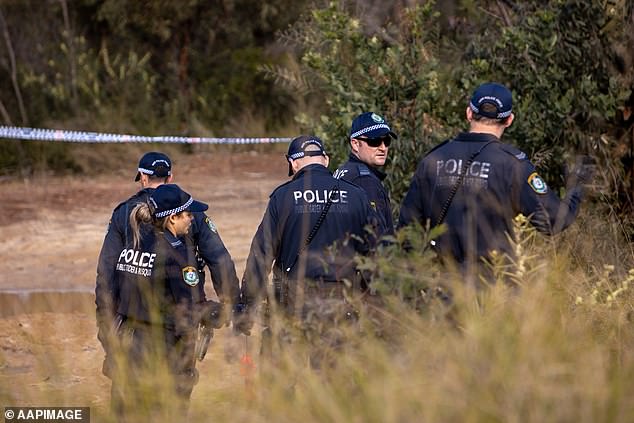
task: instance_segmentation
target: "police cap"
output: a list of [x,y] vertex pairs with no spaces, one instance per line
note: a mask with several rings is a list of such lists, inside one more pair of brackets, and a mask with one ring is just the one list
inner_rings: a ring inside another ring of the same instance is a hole
[[153,208],[153,215],[157,218],[162,218],[167,216],[185,211],[196,212],[202,212],[208,209],[208,205],[204,203],[194,200],[191,195],[184,191],[177,184],[162,184],[154,190],[148,200]]
[[372,112],[367,112],[361,114],[354,119],[351,126],[350,134],[350,138],[356,138],[363,136],[366,138],[380,138],[386,135],[390,135],[393,139],[397,138],[396,134],[392,131],[386,120],[381,116]]
[[141,173],[158,177],[167,177],[171,175],[171,161],[167,155],[159,152],[148,152],[142,156],[139,162],[137,175],[136,176],[135,181],[140,181]]
[[[308,156],[326,156],[327,154],[322,140],[315,136],[309,135],[301,135],[290,142],[286,157],[289,163],[289,176],[292,176],[292,170],[291,161]],[[311,148],[308,152],[307,149],[311,146],[316,146],[318,149]]]
[[[473,112],[492,119],[504,119],[511,115],[512,111],[512,95],[509,89],[499,83],[491,82],[480,85],[474,92],[469,105]],[[480,108],[484,104],[492,104],[497,110],[488,112]]]

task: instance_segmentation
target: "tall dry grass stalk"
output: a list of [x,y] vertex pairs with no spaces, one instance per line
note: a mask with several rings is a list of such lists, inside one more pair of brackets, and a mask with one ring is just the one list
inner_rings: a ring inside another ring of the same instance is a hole
[[[537,236],[520,220],[517,226],[522,254],[514,265],[504,269],[514,283],[498,283],[476,292],[459,280],[444,278],[442,282],[451,289],[454,302],[450,305],[432,296],[415,308],[397,295],[386,298],[381,310],[362,308],[359,325],[347,329],[345,345],[333,352],[333,362],[315,371],[308,363],[309,347],[300,336],[278,336],[275,330],[274,339],[294,339],[274,347],[274,360],[259,356],[260,336],[258,332],[247,341],[222,330],[217,335],[208,357],[200,366],[201,378],[193,393],[189,421],[270,422],[595,422],[599,421],[624,422],[634,421],[634,332],[632,323],[634,296],[629,286],[634,277],[627,245],[612,237],[611,256],[604,257],[595,247],[606,244],[613,231],[601,216],[583,215],[580,225],[554,240]],[[109,421],[106,389],[96,399],[89,380],[66,391],[50,392],[21,388],[21,402],[76,405],[78,399],[94,407],[94,421]],[[48,365],[65,364],[64,351],[46,351]],[[226,362],[221,353],[224,342],[235,342],[234,361]],[[0,404],[15,405],[15,397],[5,384],[0,391]],[[418,273],[433,268],[424,255],[412,268]],[[239,359],[247,349],[255,364],[241,367]],[[408,273],[403,279],[414,280],[417,274]],[[274,314],[274,328],[283,327]],[[385,261],[397,267],[401,262],[394,259]],[[385,278],[394,278],[394,272],[384,271]],[[422,273],[419,279],[431,283]]]

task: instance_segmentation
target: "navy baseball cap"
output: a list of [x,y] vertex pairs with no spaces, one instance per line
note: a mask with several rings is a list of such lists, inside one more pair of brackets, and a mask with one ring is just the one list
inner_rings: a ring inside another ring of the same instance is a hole
[[204,203],[194,200],[192,196],[183,190],[176,184],[162,184],[155,189],[150,196],[148,202],[154,207],[153,214],[156,218],[162,218],[167,216],[185,211],[196,212],[202,212],[208,209],[208,205]]
[[171,176],[171,161],[167,155],[159,152],[148,152],[142,156],[139,162],[137,175],[136,176],[135,181],[139,181],[142,173],[152,176],[163,177]]
[[395,139],[397,138],[396,134],[392,131],[386,120],[381,116],[372,112],[367,112],[359,115],[353,120],[350,132],[350,138],[356,138],[363,136],[366,138],[380,138],[388,134]]
[[[308,156],[326,156],[327,154],[323,143],[321,139],[315,136],[309,135],[303,135],[291,140],[286,157],[289,163],[289,176],[292,176],[292,170],[291,161]],[[308,151],[305,150],[310,146],[315,146],[318,148]]]
[[[512,111],[512,94],[508,88],[498,83],[491,82],[480,85],[474,92],[469,105],[473,112],[491,119],[504,119],[511,115]],[[486,112],[480,108],[484,104],[490,104],[495,106],[496,110],[495,112]]]

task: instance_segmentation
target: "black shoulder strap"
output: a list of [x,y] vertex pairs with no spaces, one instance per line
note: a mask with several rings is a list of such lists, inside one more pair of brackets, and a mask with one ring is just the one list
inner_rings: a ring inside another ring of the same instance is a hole
[[314,238],[318,230],[322,224],[332,204],[333,200],[333,194],[338,193],[339,191],[339,182],[331,190],[328,196],[328,200],[316,222],[305,241],[298,251],[291,265],[286,268],[285,270],[287,274],[289,273],[296,263],[299,257],[305,250]]
[[436,224],[436,226],[442,224],[445,218],[452,201],[459,188],[462,184],[465,177],[467,171],[477,156],[490,144],[499,141],[490,141],[483,145],[480,149],[473,153],[465,164],[462,168],[461,172],[458,179],[452,188],[448,197],[442,208]]

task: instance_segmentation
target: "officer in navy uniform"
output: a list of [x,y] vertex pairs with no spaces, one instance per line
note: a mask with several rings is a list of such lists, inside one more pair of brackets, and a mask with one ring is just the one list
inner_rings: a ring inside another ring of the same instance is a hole
[[[136,413],[149,419],[154,413],[185,412],[193,387],[199,378],[195,366],[195,352],[196,330],[200,315],[208,304],[200,278],[194,243],[188,233],[194,219],[193,214],[204,212],[209,206],[197,201],[174,184],[162,184],[149,194],[148,202],[138,203],[130,212],[129,237],[115,259],[114,275],[119,293],[110,348],[115,366],[111,369],[113,410],[120,416],[130,417]],[[162,369],[168,369],[163,375]]]
[[[549,235],[558,233],[573,223],[578,212],[582,194],[582,183],[589,178],[588,169],[582,169],[576,182],[568,191],[563,201],[551,190],[524,153],[516,148],[500,141],[503,133],[513,122],[512,103],[512,94],[506,87],[497,83],[485,83],[476,89],[466,110],[466,117],[470,126],[469,130],[435,147],[419,163],[401,207],[398,227],[417,222],[434,226],[445,222],[448,230],[436,240],[436,247],[441,256],[455,260],[461,269],[471,275],[484,269],[480,266],[482,258],[490,258],[490,252],[495,251],[513,257],[513,252],[507,234],[513,234],[512,219],[520,213],[528,217],[538,231]],[[453,189],[456,195],[449,199]]]
[[364,189],[373,208],[377,213],[379,220],[376,228],[378,236],[395,233],[389,196],[382,182],[387,175],[379,169],[385,164],[392,139],[398,138],[384,118],[376,113],[367,112],[359,115],[353,120],[349,139],[351,150],[348,161],[339,167],[334,173],[335,177],[354,183]]
[[[106,354],[104,365],[104,373],[108,373],[108,368],[110,364],[108,338],[122,294],[115,277],[115,268],[119,254],[124,247],[130,242],[131,236],[129,221],[130,212],[138,203],[145,203],[157,187],[172,181],[172,164],[168,156],[158,152],[147,152],[140,160],[135,180],[141,184],[141,190],[114,209],[103,244],[98,263],[96,285],[96,312],[99,331],[98,336]],[[239,301],[240,292],[239,283],[232,258],[223,243],[214,224],[206,214],[195,212],[190,231],[199,259],[198,269],[201,275],[201,287],[204,286],[203,264],[207,264],[211,272],[212,283],[220,301],[236,305]]]
[[[324,298],[336,298],[341,302],[346,281],[351,282],[354,290],[356,277],[355,254],[367,254],[369,249],[364,228],[371,220],[372,212],[365,192],[352,183],[334,178],[327,168],[329,160],[322,141],[317,137],[304,135],[296,138],[290,143],[287,156],[291,180],[275,189],[271,195],[266,211],[252,242],[242,282],[242,296],[249,310],[267,296],[268,277],[272,266],[275,296],[284,309],[295,315],[306,319],[312,306],[318,307]],[[248,334],[252,323],[249,319],[245,325],[238,325],[238,329]]]

